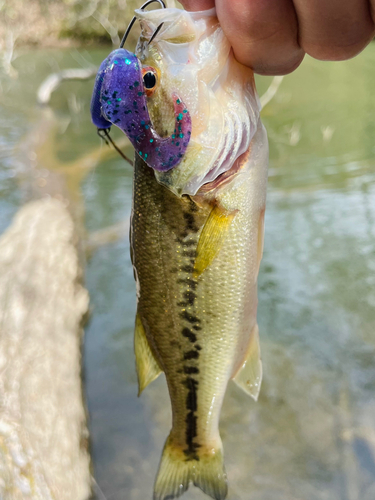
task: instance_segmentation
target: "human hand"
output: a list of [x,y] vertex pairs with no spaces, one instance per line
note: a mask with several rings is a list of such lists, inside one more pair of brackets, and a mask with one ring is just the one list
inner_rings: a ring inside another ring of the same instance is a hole
[[180,0],[186,10],[195,11],[208,9],[215,6],[220,23],[233,48],[236,59],[243,64],[252,67],[255,72],[264,75],[278,75],[290,73],[296,69],[302,61],[305,53],[317,59],[338,61],[351,58],[361,52],[374,36],[375,0],[215,0]]

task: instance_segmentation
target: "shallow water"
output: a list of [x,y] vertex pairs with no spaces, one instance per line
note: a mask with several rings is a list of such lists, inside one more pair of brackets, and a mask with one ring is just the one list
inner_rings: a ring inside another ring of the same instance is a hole
[[[354,60],[341,63],[321,63],[308,58],[294,74],[285,77],[275,98],[262,111],[270,142],[270,172],[266,221],[265,250],[259,277],[259,321],[264,372],[263,387],[257,404],[230,383],[222,411],[220,427],[224,445],[231,500],[373,500],[375,496],[375,310],[375,95],[372,88],[375,76],[375,43]],[[117,242],[102,246],[91,254],[86,270],[86,282],[91,298],[91,316],[87,325],[84,349],[84,371],[97,499],[138,500],[150,498],[162,447],[170,428],[171,415],[165,382],[162,376],[138,399],[132,340],[135,309],[135,289],[129,255],[128,236],[122,236]],[[27,195],[19,184],[19,161],[13,151],[40,120],[41,112],[35,105],[35,91],[47,74],[61,68],[99,64],[108,51],[104,50],[29,51],[19,55],[14,64],[19,73],[17,80],[2,75],[0,129],[0,230],[4,230]],[[87,231],[93,232],[126,220],[130,214],[132,171],[120,158],[113,157],[88,174],[81,185]],[[59,123],[55,142],[56,156],[60,162],[71,160],[101,144],[88,118],[92,82],[65,82],[50,101]],[[206,498],[193,486],[183,498],[189,500]],[[271,79],[258,78],[259,94],[264,92]]]

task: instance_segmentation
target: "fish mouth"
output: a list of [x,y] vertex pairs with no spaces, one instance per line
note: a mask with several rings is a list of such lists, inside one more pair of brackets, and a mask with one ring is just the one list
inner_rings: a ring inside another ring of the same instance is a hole
[[222,173],[213,180],[205,183],[200,187],[195,196],[201,196],[209,194],[212,194],[213,191],[216,191],[231,182],[236,175],[244,168],[247,163],[248,158],[250,154],[250,147],[236,159],[233,164],[229,169]]

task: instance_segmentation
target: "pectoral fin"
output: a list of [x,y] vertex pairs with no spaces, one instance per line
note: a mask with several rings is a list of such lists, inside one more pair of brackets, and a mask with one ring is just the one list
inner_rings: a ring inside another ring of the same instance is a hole
[[257,401],[260,389],[262,378],[262,364],[260,356],[259,333],[258,325],[255,325],[251,335],[251,339],[248,351],[247,356],[242,366],[234,377],[235,383],[256,401]]
[[161,372],[162,371],[152,352],[148,342],[142,322],[138,313],[136,316],[135,332],[134,343],[139,390],[138,395],[139,396],[149,383],[156,379]]
[[210,213],[201,233],[196,252],[196,257],[194,269],[194,273],[196,277],[200,276],[210,264],[211,264],[218,254],[225,240],[226,235],[237,212],[229,212],[219,206],[215,206]]

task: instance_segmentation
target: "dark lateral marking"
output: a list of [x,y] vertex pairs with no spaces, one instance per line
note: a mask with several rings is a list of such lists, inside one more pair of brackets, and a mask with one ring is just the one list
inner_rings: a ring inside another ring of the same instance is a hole
[[196,348],[199,352],[202,348],[199,344],[196,344],[195,346],[195,350]]
[[191,377],[187,377],[184,381],[183,383],[188,390],[188,392],[186,400],[186,408],[190,411],[194,412],[197,411],[197,391],[199,383],[198,381]]
[[183,295],[185,299],[185,301],[181,301],[177,303],[178,306],[183,307],[193,306],[194,304],[194,302],[197,296],[196,295],[193,291],[187,290]]
[[190,265],[186,265],[184,266],[180,269],[184,272],[191,274],[194,272],[194,266]]
[[196,350],[191,350],[189,351],[184,353],[184,360],[198,359],[199,357],[199,352]]
[[191,412],[189,412],[185,420],[186,424],[186,442],[188,447],[183,451],[187,458],[187,461],[195,460],[198,461],[200,460],[199,456],[197,453],[197,449],[201,446],[193,441],[194,437],[196,437],[197,421],[197,417]]
[[196,251],[194,250],[183,250],[182,255],[186,257],[195,258],[196,256]]
[[197,367],[189,366],[185,366],[183,367],[184,373],[185,373],[189,375],[192,374],[199,374],[199,369]]
[[185,328],[187,327],[183,328],[182,333],[183,336],[189,339],[189,341],[193,343],[196,342],[197,338],[196,335],[187,328]]
[[194,325],[193,328],[194,330],[199,331],[203,329],[199,326],[197,325]]
[[195,324],[193,323],[200,323],[200,319],[197,317],[191,314],[187,311],[186,310],[179,314],[182,319],[186,319],[189,323]]
[[199,460],[199,457],[196,452],[200,445],[194,442],[194,439],[197,435],[197,417],[194,413],[196,412],[198,407],[197,398],[197,393],[199,382],[191,377],[187,377],[183,383],[188,390],[188,393],[186,399],[186,408],[188,412],[185,420],[186,426],[186,434],[185,432],[186,439],[187,449],[184,450],[184,455],[185,454],[188,460]]
[[198,229],[195,225],[195,220],[194,215],[190,212],[188,212],[183,214],[184,220],[185,218],[186,226],[187,230],[194,232],[197,232],[198,230]]
[[187,224],[187,226],[192,225],[193,225],[195,221],[194,216],[193,214],[189,212],[185,212],[184,214],[183,212],[183,216]]
[[190,305],[193,305],[196,298],[197,297],[195,293],[191,291],[187,290],[189,291],[184,292],[184,294],[183,294],[187,301]]
[[191,212],[197,212],[198,210],[198,208],[195,202],[190,198],[189,199],[189,207]]
[[198,285],[199,284],[195,281],[191,279],[187,278],[179,278],[177,281],[177,283],[181,284],[185,284],[189,286],[194,290],[195,290]]

